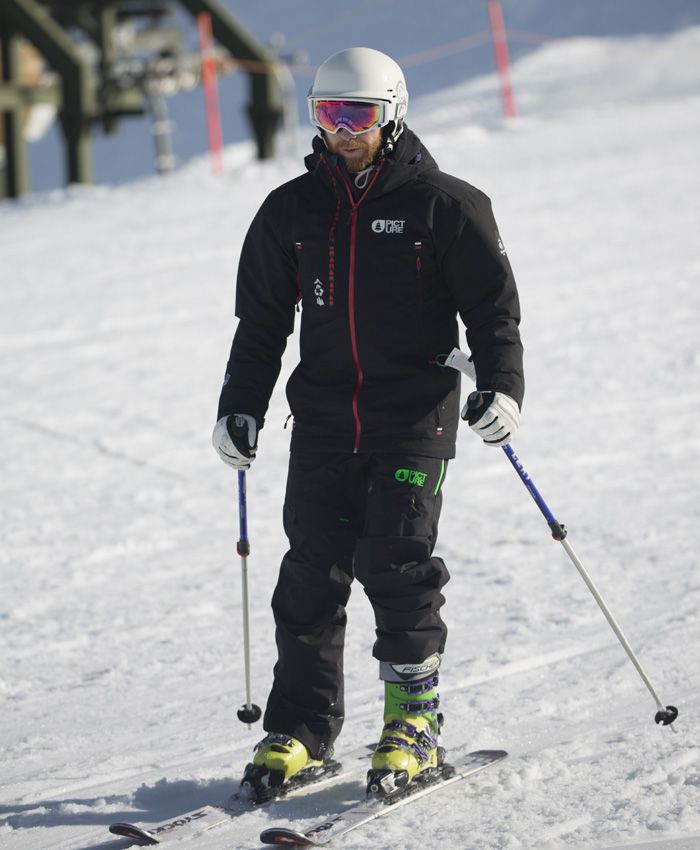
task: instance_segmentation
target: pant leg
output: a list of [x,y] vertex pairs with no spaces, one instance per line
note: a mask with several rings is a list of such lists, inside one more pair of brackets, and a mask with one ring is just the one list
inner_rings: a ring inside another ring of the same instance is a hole
[[344,719],[343,654],[347,604],[353,575],[353,551],[362,516],[365,490],[363,466],[357,457],[349,454],[311,453],[292,453],[290,460],[284,511],[284,525],[290,547],[283,559],[272,603],[275,621],[278,658],[264,720],[264,729],[291,735],[303,742],[314,757],[323,757],[340,731]]
[[441,490],[448,462],[438,458],[401,455],[375,455],[372,463],[363,530],[356,544],[355,572],[373,606],[376,624],[376,640],[372,653],[379,661],[406,664],[420,662],[444,650],[447,629],[439,614],[445,599],[440,590],[450,578],[443,560],[432,555],[436,541],[442,497]]

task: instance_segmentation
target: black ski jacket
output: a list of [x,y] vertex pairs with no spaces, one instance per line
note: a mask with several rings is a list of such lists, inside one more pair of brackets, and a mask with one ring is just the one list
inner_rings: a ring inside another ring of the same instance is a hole
[[439,365],[439,357],[458,345],[457,315],[461,316],[477,372],[479,389],[501,391],[521,404],[524,388],[516,286],[487,196],[467,183],[442,172],[415,134],[406,128],[392,153],[381,158],[364,189],[357,190],[341,159],[331,156],[317,136],[313,153],[305,159],[308,172],[271,192],[256,215],[243,244],[237,280],[236,314],[240,320],[234,338],[217,416],[247,412],[262,426],[288,337],[293,329],[296,304],[301,306],[300,361],[287,383],[287,396],[294,419],[291,449],[354,452],[405,451],[446,458],[454,457],[459,410],[459,373]]

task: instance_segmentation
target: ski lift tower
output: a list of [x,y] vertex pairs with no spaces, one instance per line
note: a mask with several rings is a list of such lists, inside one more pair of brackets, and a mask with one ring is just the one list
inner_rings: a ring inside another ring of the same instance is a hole
[[[282,113],[282,100],[273,55],[253,38],[217,0],[2,0],[0,7],[0,120],[4,129],[5,151],[5,195],[17,198],[29,190],[29,168],[27,146],[22,127],[26,108],[37,102],[49,102],[56,106],[66,147],[67,182],[90,183],[92,179],[91,130],[98,123],[109,134],[117,131],[121,119],[153,111],[153,97],[179,90],[179,74],[199,67],[198,57],[185,54],[178,28],[163,25],[178,5],[193,16],[206,12],[211,18],[214,39],[249,76],[251,96],[247,111],[260,159],[273,157],[275,135]],[[19,63],[21,42],[30,42],[52,69],[43,86],[31,88],[22,84]],[[130,21],[134,26],[137,38],[131,47],[124,47],[123,29]]]

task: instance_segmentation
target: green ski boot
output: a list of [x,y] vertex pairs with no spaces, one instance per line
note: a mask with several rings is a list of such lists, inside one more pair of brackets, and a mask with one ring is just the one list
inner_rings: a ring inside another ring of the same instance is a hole
[[301,741],[284,734],[270,733],[256,745],[253,761],[246,766],[241,784],[241,794],[260,802],[282,795],[290,789],[312,782],[327,773],[335,772],[341,765],[329,759],[319,760],[311,757],[307,748]]
[[367,783],[368,794],[374,796],[392,796],[404,788],[418,776],[436,769],[444,760],[444,751],[439,742],[443,718],[437,711],[439,701],[437,672],[425,678],[408,682],[385,682],[384,728],[379,742],[373,755]]

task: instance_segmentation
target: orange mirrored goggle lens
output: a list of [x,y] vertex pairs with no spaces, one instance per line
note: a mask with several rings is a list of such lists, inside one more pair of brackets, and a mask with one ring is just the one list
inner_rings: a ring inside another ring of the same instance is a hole
[[328,100],[315,100],[314,105],[314,116],[319,127],[328,132],[333,133],[344,127],[354,134],[362,133],[381,125],[384,111],[381,105],[367,102]]

